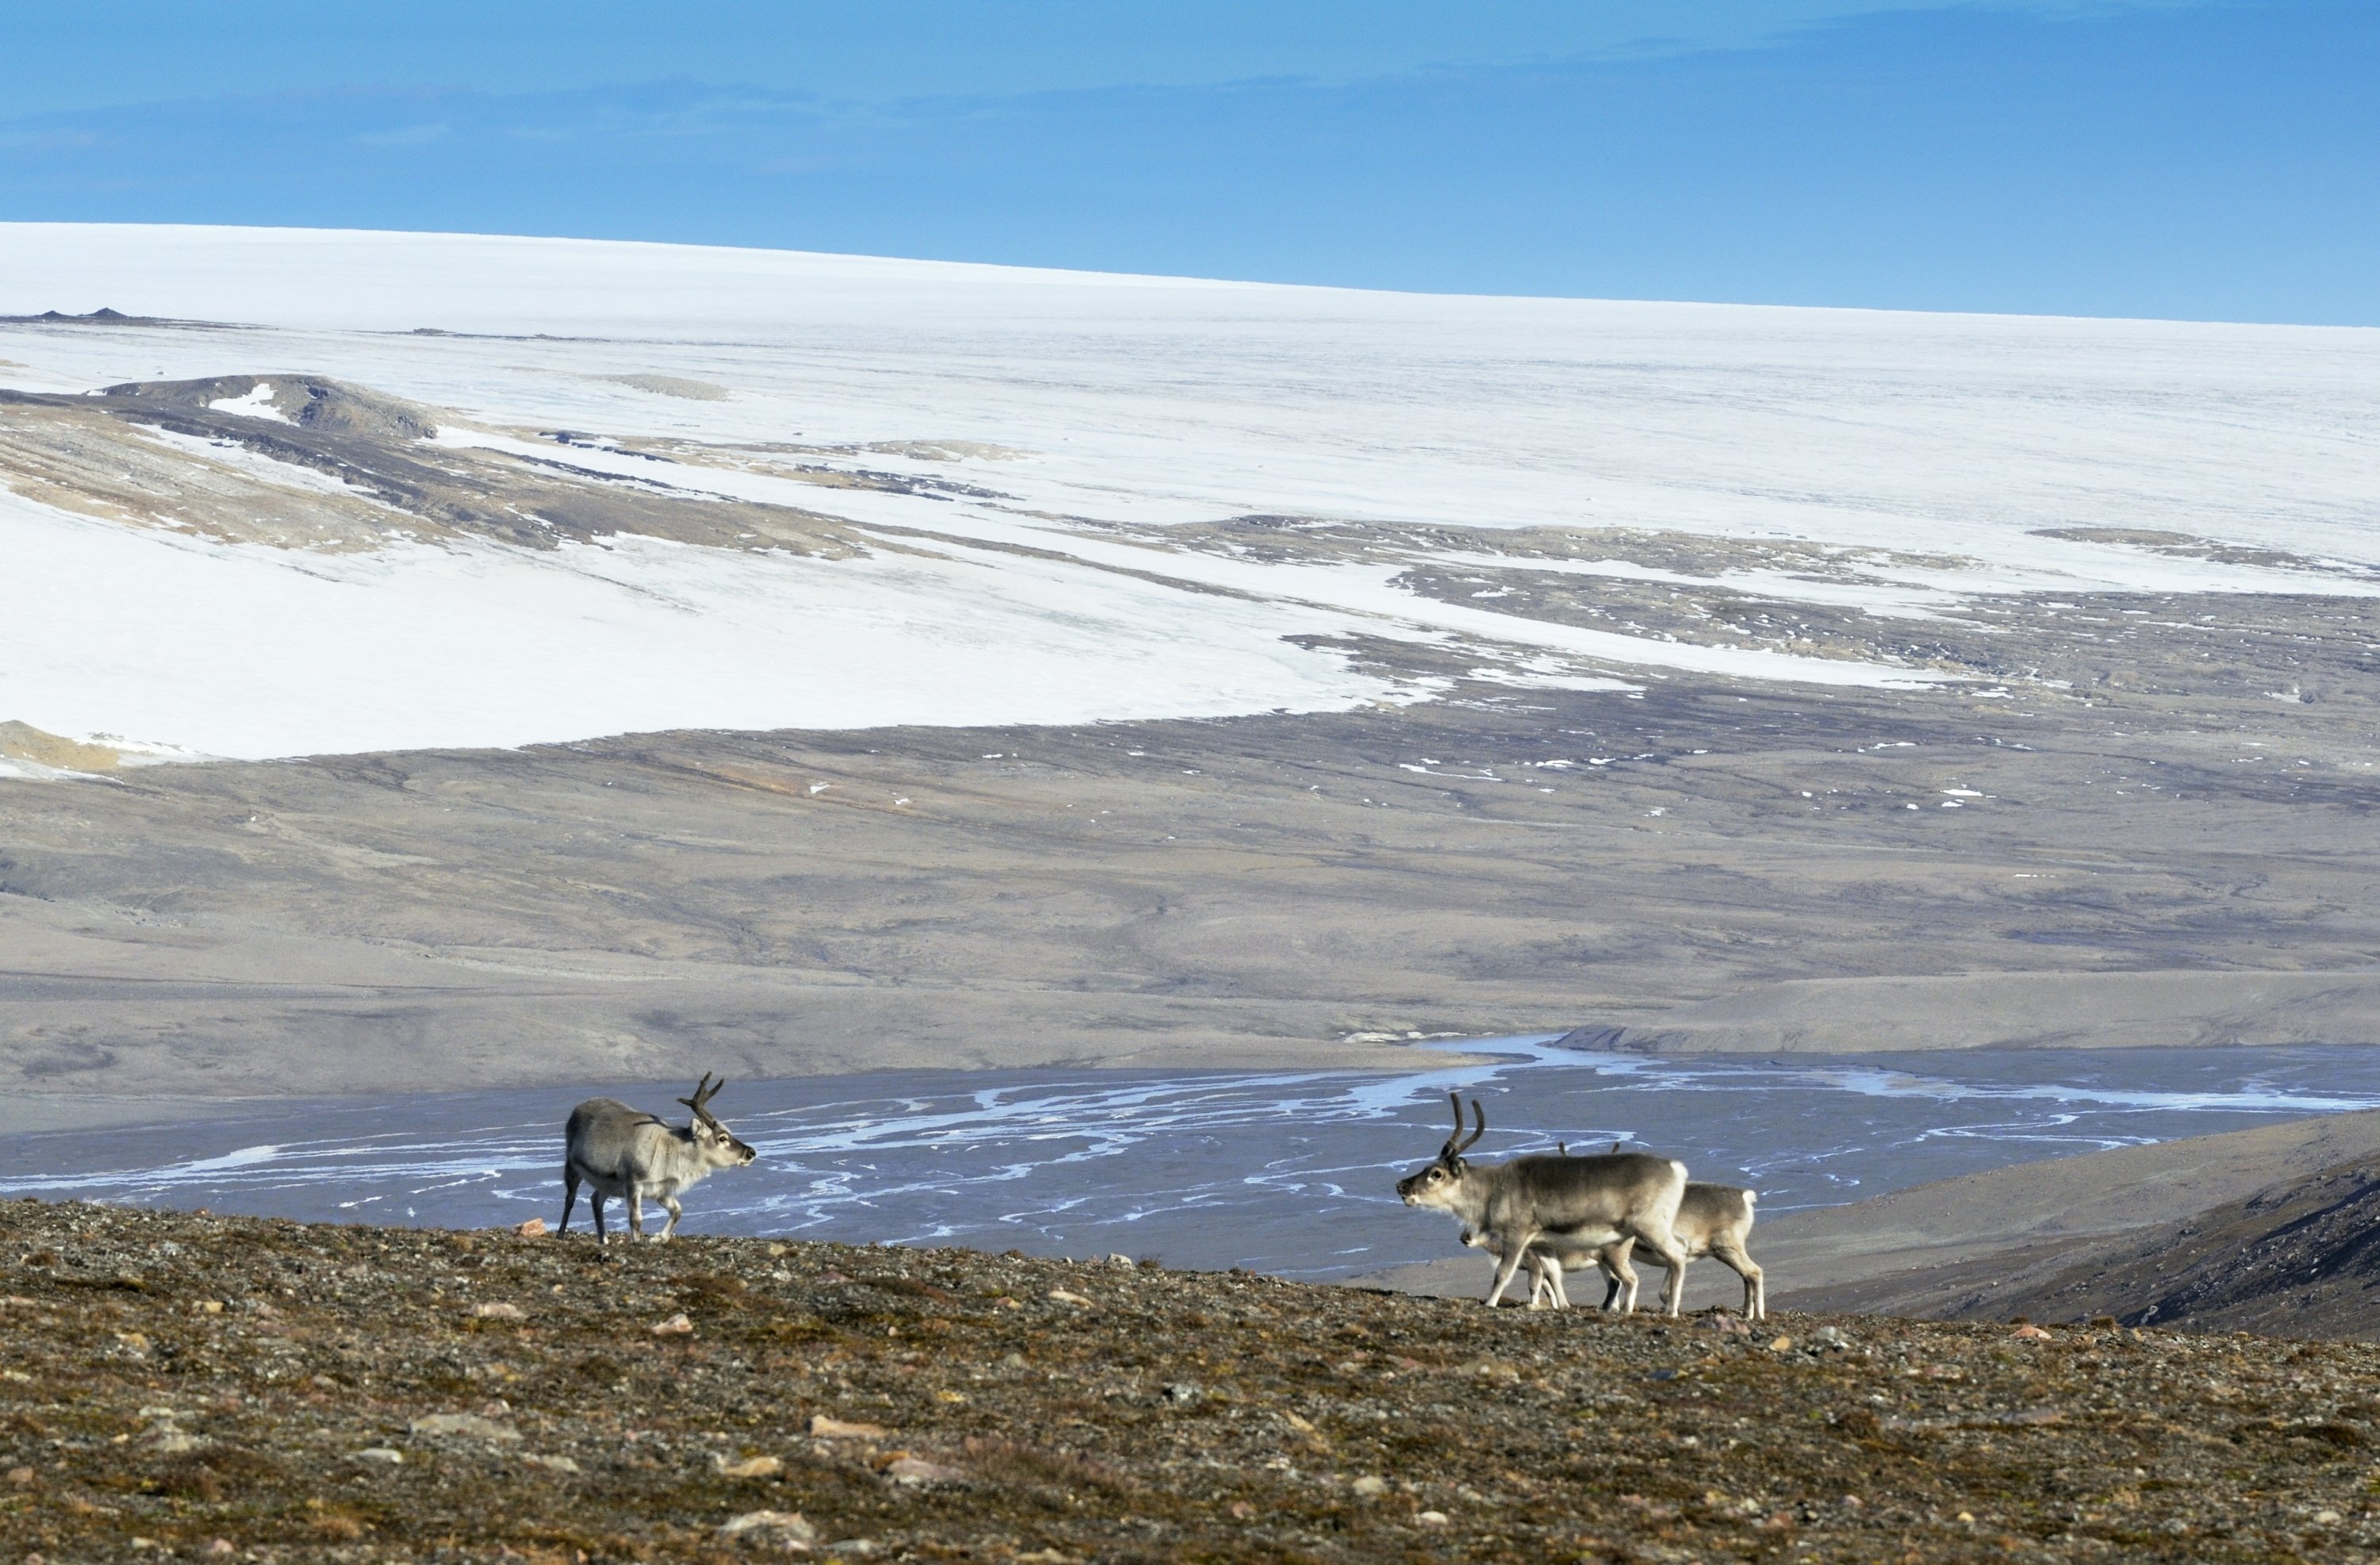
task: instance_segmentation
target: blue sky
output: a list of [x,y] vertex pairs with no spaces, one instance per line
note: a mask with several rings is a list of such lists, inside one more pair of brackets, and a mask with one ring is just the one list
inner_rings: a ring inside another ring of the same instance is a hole
[[12,0],[0,70],[0,218],[364,225],[665,239],[1437,290],[2380,324],[2380,5],[2372,0],[1350,0],[1346,1],[991,0],[324,4],[320,0]]

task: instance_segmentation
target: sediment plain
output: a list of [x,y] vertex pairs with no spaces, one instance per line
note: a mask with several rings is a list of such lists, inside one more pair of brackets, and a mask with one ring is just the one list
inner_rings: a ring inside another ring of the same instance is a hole
[[[1388,643],[1364,655],[1449,679],[1434,699],[1361,711],[1056,727],[634,735],[550,746],[128,768],[0,783],[0,1069],[18,1093],[219,1095],[386,1090],[575,1079],[673,1078],[694,1064],[743,1075],[955,1063],[1399,1063],[1396,1037],[1607,1027],[1609,1048],[1763,1049],[2214,1041],[2361,1041],[2380,1037],[2372,626],[2363,603],[2231,598],[2006,607],[2041,678],[1990,700],[1968,687],[1882,692],[1648,681],[1642,694],[1509,689]],[[1937,661],[1996,667],[2013,627],[1927,626]]]

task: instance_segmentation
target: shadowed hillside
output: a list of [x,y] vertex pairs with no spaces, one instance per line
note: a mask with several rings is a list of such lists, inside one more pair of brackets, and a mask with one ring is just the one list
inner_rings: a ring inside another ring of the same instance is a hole
[[2334,1166],[2182,1220],[2126,1237],[2045,1284],[1997,1300],[1995,1308],[2060,1319],[2111,1314],[2128,1325],[2171,1325],[2186,1329],[2245,1329],[2299,1337],[2380,1340],[2380,1157]]

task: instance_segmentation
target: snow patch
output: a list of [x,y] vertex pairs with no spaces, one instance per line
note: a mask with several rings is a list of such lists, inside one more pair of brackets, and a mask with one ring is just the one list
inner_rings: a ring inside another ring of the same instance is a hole
[[206,404],[211,410],[288,423],[293,422],[273,405],[274,387],[269,382],[260,382],[253,386],[248,394],[238,398],[217,398]]

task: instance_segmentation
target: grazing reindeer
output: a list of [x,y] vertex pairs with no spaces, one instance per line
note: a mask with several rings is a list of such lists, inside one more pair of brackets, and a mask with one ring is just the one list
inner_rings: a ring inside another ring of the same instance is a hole
[[1496,1254],[1500,1265],[1487,1304],[1495,1308],[1532,1246],[1539,1241],[1602,1255],[1624,1280],[1627,1310],[1633,1310],[1637,1290],[1629,1254],[1640,1243],[1670,1271],[1668,1313],[1678,1314],[1684,1257],[1670,1231],[1687,1181],[1682,1163],[1648,1154],[1523,1157],[1500,1165],[1472,1165],[1461,1156],[1485,1134],[1484,1111],[1475,1098],[1472,1107],[1475,1128],[1464,1138],[1461,1099],[1453,1096],[1456,1127],[1433,1162],[1398,1183],[1398,1195],[1409,1207],[1439,1208],[1456,1217],[1479,1245]]
[[[1765,1272],[1749,1256],[1745,1244],[1755,1218],[1757,1193],[1746,1188],[1689,1182],[1671,1229],[1687,1261],[1708,1256],[1718,1259],[1741,1277],[1744,1288],[1743,1318],[1755,1321],[1765,1317]],[[1609,1310],[1623,1284],[1600,1255],[1582,1247],[1541,1241],[1532,1245],[1525,1261],[1533,1275],[1531,1307],[1537,1307],[1541,1298],[1560,1308],[1568,1305],[1560,1273],[1595,1265],[1603,1268],[1608,1286],[1601,1308]],[[1658,1265],[1665,1264],[1641,1246],[1634,1246],[1633,1259]],[[1478,1245],[1475,1237],[1466,1234],[1464,1243]]]
[[644,1237],[642,1199],[651,1195],[670,1213],[658,1240],[672,1239],[682,1214],[677,1195],[714,1170],[749,1165],[757,1154],[710,1113],[707,1106],[725,1083],[713,1084],[708,1072],[691,1097],[677,1099],[692,1110],[692,1122],[682,1129],[612,1098],[590,1098],[573,1110],[565,1125],[565,1207],[558,1231],[565,1232],[582,1180],[590,1185],[589,1203],[599,1243],[608,1243],[602,1208],[608,1196],[625,1201],[632,1233]]

